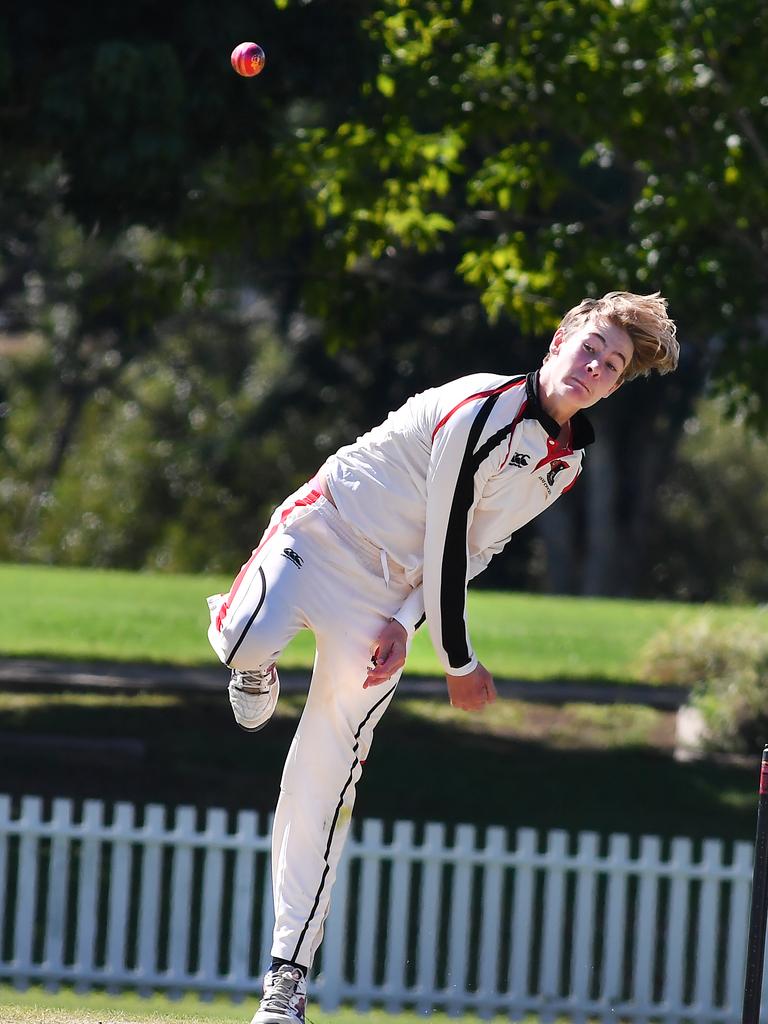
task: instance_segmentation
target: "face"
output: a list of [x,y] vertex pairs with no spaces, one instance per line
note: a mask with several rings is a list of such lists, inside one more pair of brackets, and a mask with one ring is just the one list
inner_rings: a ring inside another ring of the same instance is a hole
[[634,347],[628,334],[620,327],[601,317],[592,318],[565,337],[558,329],[550,345],[550,357],[545,364],[549,386],[559,402],[576,410],[589,407],[616,390],[621,383],[622,375],[634,354]]

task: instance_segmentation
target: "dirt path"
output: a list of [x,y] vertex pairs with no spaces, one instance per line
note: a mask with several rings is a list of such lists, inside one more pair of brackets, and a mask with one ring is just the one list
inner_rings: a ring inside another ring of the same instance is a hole
[[[35,687],[42,689],[102,689],[117,692],[145,691],[156,692],[221,692],[226,682],[227,672],[216,667],[188,667],[152,664],[137,664],[113,662],[84,662],[23,658],[0,658],[0,689],[13,690]],[[634,704],[674,711],[686,702],[687,692],[683,687],[604,682],[588,683],[570,680],[523,681],[510,679],[496,679],[498,693],[501,697],[544,704],[582,703],[597,704]],[[443,680],[406,675],[400,682],[398,691],[401,697],[444,698],[446,685]],[[281,686],[283,693],[304,693],[307,686],[308,674],[303,672],[280,671]]]

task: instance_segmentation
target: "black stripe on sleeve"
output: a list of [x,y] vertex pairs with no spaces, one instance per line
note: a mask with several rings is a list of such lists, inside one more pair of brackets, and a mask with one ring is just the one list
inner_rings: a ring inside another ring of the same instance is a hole
[[475,454],[473,472],[475,472],[492,451],[514,431],[520,421],[521,416],[519,415],[513,422],[506,425],[488,439]]
[[470,661],[464,618],[466,597],[468,515],[474,501],[474,477],[477,467],[474,448],[500,394],[494,394],[486,399],[477,414],[470,429],[464,454],[458,474],[446,532],[441,569],[440,602],[441,616],[441,641],[451,668],[461,668]]
[[488,398],[478,413],[470,431],[465,452],[459,472],[446,534],[441,573],[441,631],[443,647],[452,668],[461,668],[469,662],[470,657],[466,641],[465,608],[466,596],[468,515],[474,499],[474,476],[480,466],[496,447],[514,432],[522,416],[522,410],[514,420],[496,432],[473,455],[473,448],[499,396],[496,394]]

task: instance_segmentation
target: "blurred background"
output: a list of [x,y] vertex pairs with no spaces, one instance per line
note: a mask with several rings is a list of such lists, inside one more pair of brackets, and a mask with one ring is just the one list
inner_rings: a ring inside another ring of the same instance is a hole
[[[674,375],[634,382],[593,412],[597,441],[576,489],[520,533],[480,580],[470,605],[476,646],[498,679],[502,698],[484,720],[457,713],[426,683],[439,672],[425,635],[418,635],[399,697],[379,729],[355,813],[387,821],[550,831],[551,850],[565,851],[563,830],[611,836],[606,861],[595,861],[596,838],[579,839],[587,894],[593,869],[626,871],[637,897],[643,957],[628,957],[625,977],[640,978],[638,1019],[647,1019],[653,969],[660,1008],[687,1001],[681,1020],[726,990],[735,1020],[759,751],[768,736],[768,12],[762,0],[187,0],[184,4],[25,1],[0,10],[0,837],[10,851],[0,973],[25,985],[47,957],[54,979],[90,977],[108,933],[102,893],[98,942],[72,937],[57,962],[33,922],[36,898],[63,939],[66,884],[53,875],[51,814],[73,840],[85,908],[96,904],[98,843],[132,804],[158,836],[164,812],[151,804],[192,805],[179,812],[190,836],[195,815],[222,807],[270,812],[307,685],[311,642],[285,662],[284,699],[258,744],[232,727],[223,673],[205,644],[205,595],[228,586],[274,508],[337,448],[380,421],[412,393],[477,370],[516,374],[536,368],[564,311],[607,290],[662,291],[679,328],[681,366]],[[253,39],[266,50],[266,67],[258,78],[240,78],[230,66],[230,51]],[[669,882],[655,838],[629,859],[628,837],[660,836],[677,869],[690,866],[690,922],[682,875]],[[212,810],[209,908],[217,913],[223,816]],[[177,987],[210,985],[179,943]],[[632,874],[659,861],[660,913]],[[172,912],[198,911],[202,860]],[[258,986],[258,940],[242,965],[241,991]],[[571,897],[536,920],[578,922]],[[149,957],[158,889],[142,896]],[[260,836],[259,869],[266,876],[267,840]],[[138,842],[145,832],[122,831],[115,842]]]
[[[239,2],[120,5],[29,1],[3,11],[0,27],[0,560],[64,565],[231,572],[252,547],[271,508],[336,450],[418,390],[479,369],[512,374],[536,368],[561,313],[584,297],[610,290],[662,291],[679,326],[683,365],[668,379],[637,382],[594,412],[598,440],[579,488],[518,538],[483,577],[483,585],[560,593],[762,602],[768,593],[768,451],[763,433],[767,384],[766,194],[768,97],[764,80],[765,9],[761,3],[522,2],[510,11],[495,2]],[[232,46],[254,37],[267,51],[267,67],[258,78],[240,79],[229,65]]]

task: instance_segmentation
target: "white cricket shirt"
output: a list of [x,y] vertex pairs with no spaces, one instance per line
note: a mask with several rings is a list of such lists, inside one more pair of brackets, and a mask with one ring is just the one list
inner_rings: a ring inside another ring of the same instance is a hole
[[396,617],[411,632],[425,616],[435,651],[446,672],[459,676],[470,672],[478,665],[467,630],[466,586],[508,542],[512,534],[570,489],[581,471],[584,447],[595,438],[587,418],[580,412],[570,420],[570,439],[564,445],[557,441],[561,428],[541,407],[538,396],[538,372],[512,378],[478,372],[416,395],[388,416],[384,422],[329,458],[322,470],[339,514],[401,566],[414,589]]

